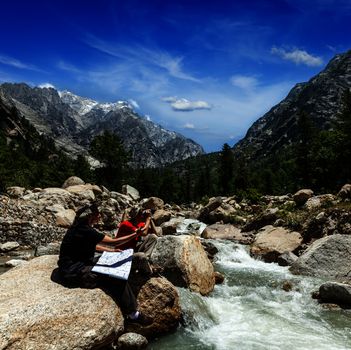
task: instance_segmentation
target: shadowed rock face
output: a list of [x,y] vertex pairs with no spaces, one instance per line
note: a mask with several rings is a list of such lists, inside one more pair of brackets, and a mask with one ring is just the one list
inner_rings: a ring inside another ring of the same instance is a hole
[[290,267],[290,271],[295,274],[309,275],[311,276],[332,278],[333,280],[351,281],[351,235],[343,235],[337,234],[330,236],[324,237],[315,241]]

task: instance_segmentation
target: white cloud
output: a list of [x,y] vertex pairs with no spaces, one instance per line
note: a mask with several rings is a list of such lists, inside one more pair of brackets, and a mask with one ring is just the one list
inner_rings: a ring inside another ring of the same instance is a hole
[[177,101],[177,97],[173,96],[170,96],[166,97],[162,97],[161,100],[168,103],[172,103]]
[[15,58],[4,55],[0,55],[0,63],[20,69],[25,69],[29,70],[40,71],[38,68],[33,65],[24,63],[19,60]]
[[151,121],[151,119],[150,115],[146,115],[144,116],[146,120]]
[[232,85],[240,88],[246,90],[250,90],[254,88],[259,84],[258,79],[252,76],[236,75],[235,75],[230,78],[230,83],[231,81]]
[[194,129],[195,128],[194,124],[190,123],[186,123],[183,127],[186,129]]
[[51,88],[56,89],[56,88],[53,84],[46,82],[48,83],[43,83],[38,86],[40,88]]
[[212,107],[208,102],[199,100],[197,101],[191,101],[184,98],[169,97],[165,97],[161,100],[165,102],[170,103],[170,104],[173,110],[178,111],[182,111],[187,112],[191,111],[204,109],[208,110],[212,109]]
[[298,49],[294,49],[290,51],[285,50],[285,49],[274,47],[273,48],[272,46],[271,53],[279,56],[285,60],[291,61],[295,63],[296,64],[304,64],[308,66],[320,66],[324,63],[321,57],[315,56],[312,55],[303,50]]
[[127,63],[137,67],[143,66],[145,67],[149,66],[159,68],[166,71],[171,77],[195,82],[199,82],[201,81],[183,70],[183,56],[173,56],[168,52],[157,49],[151,49],[140,45],[124,46],[119,46],[105,42],[95,37],[90,35],[85,42],[89,46],[109,55],[122,60]]
[[140,109],[140,107],[138,103],[136,103],[138,102],[132,99],[129,99],[128,101],[132,107],[136,109]]

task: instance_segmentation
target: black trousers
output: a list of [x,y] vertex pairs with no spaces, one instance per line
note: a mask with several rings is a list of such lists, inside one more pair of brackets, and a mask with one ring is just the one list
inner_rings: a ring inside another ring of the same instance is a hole
[[123,313],[128,314],[137,310],[137,302],[133,292],[128,282],[128,281],[113,278],[106,275],[96,273],[92,271],[93,266],[86,266],[77,273],[71,273],[67,274],[61,271],[60,275],[62,284],[68,287],[77,287],[90,289],[99,288],[112,297],[116,303],[118,303]]

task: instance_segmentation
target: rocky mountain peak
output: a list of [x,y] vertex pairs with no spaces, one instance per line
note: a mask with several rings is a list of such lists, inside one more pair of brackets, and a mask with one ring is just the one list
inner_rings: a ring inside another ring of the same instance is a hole
[[155,167],[204,153],[201,146],[177,133],[169,131],[139,115],[135,112],[132,105],[128,101],[106,102],[101,103],[89,98],[81,97],[67,90],[59,91],[53,88],[47,88],[31,87],[26,84],[17,84],[5,83],[0,86],[0,91],[13,105],[18,111],[20,115],[26,118],[39,132],[52,137],[58,146],[65,149],[68,153],[74,156],[78,154],[88,154],[89,145],[93,138],[106,130],[118,135],[126,148],[132,154],[132,164],[148,167]]
[[234,146],[234,150],[236,154],[245,153],[246,156],[253,159],[263,157],[279,149],[296,141],[299,133],[297,123],[299,116],[302,112],[306,113],[315,127],[321,130],[326,130],[330,128],[337,114],[341,112],[343,95],[346,90],[351,88],[351,50],[343,54],[336,55],[321,72],[312,78],[307,82],[296,84],[284,100],[275,106],[269,111],[255,122],[249,129],[245,137]]

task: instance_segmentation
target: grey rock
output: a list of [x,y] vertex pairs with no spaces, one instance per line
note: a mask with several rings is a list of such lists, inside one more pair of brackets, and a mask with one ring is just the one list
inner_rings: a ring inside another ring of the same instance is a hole
[[5,252],[9,252],[18,248],[19,248],[20,244],[18,242],[14,242],[15,241],[11,242],[7,242],[3,244],[0,245],[0,251]]
[[22,197],[23,196],[25,192],[25,188],[24,187],[12,186],[14,187],[9,187],[6,189],[6,193],[11,197],[16,198]]
[[198,238],[191,236],[180,235],[182,236],[164,236],[159,238],[151,256],[151,261],[155,264],[163,267],[162,274],[176,286],[186,287],[205,296],[213,290],[215,282],[213,267],[209,259]]
[[141,204],[144,209],[149,209],[153,210],[162,209],[164,208],[164,202],[161,198],[155,197],[151,197],[144,200],[143,200]]
[[62,186],[63,189],[66,189],[68,187],[78,185],[84,185],[85,183],[82,179],[76,176],[72,176],[65,180],[65,181]]
[[293,264],[290,268],[290,271],[295,274],[299,274],[306,275],[331,278],[335,280],[351,280],[351,235],[343,235],[338,234],[330,236],[324,237],[315,241]]
[[293,199],[298,206],[300,206],[304,205],[307,201],[307,200],[313,196],[314,192],[310,189],[302,189],[298,191],[293,195]]
[[138,190],[133,187],[129,185],[123,185],[122,188],[122,193],[126,195],[128,195],[135,201],[139,200],[140,199],[140,195]]
[[135,350],[144,349],[147,347],[148,343],[147,339],[143,336],[140,334],[130,332],[124,334],[118,338],[117,347],[118,349],[129,350]]
[[342,305],[344,307],[351,308],[351,285],[349,284],[333,282],[328,282],[321,285],[319,289],[319,297],[321,302],[326,303],[334,303],[338,305]]
[[338,198],[339,197],[344,200],[347,199],[351,199],[351,184],[345,184],[341,189],[338,194]]
[[44,256],[32,260],[0,276],[0,318],[7,321],[0,323],[0,348],[9,350],[28,349],[44,350],[48,349],[63,350],[80,349],[85,350],[97,348],[111,343],[114,338],[123,331],[123,317],[116,303],[100,289],[71,289],[52,282],[50,278],[52,271],[57,265],[57,256]]
[[170,220],[171,218],[171,212],[161,209],[159,209],[155,211],[155,212],[152,216],[152,217],[154,221],[156,226],[159,226],[164,223]]
[[34,255],[37,257],[47,255],[56,255],[59,253],[61,244],[58,242],[52,242],[44,246],[41,245],[36,248]]
[[290,252],[284,252],[283,254],[279,255],[278,260],[277,258],[278,265],[283,266],[291,266],[298,258],[294,253]]
[[256,236],[256,237],[250,248],[250,253],[254,255],[263,257],[264,260],[268,262],[276,262],[278,258],[282,253],[287,252],[292,252],[300,246],[302,242],[302,237],[300,233],[291,231],[281,227],[274,227],[269,225],[262,228]]

